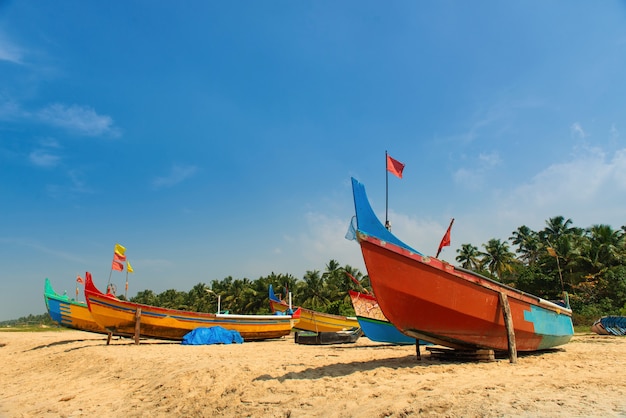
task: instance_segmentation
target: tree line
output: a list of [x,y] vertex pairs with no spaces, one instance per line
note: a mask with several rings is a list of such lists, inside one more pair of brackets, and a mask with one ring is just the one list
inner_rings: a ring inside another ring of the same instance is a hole
[[[463,245],[457,250],[456,260],[459,266],[548,300],[564,299],[563,292],[567,293],[572,310],[574,325],[589,325],[603,315],[626,315],[626,225],[616,230],[608,225],[600,224],[585,228],[574,227],[571,220],[558,216],[546,220],[544,229],[535,231],[524,225],[516,229],[507,240],[491,239],[480,248],[468,243]],[[229,277],[212,281],[210,285],[199,283],[188,292],[170,289],[158,294],[150,290],[140,291],[129,301],[168,308],[204,312],[216,312],[220,301],[220,310],[240,314],[265,314],[270,312],[268,297],[269,285],[273,286],[274,292],[286,300],[291,292],[293,305],[328,313],[350,316],[355,315],[347,292],[351,289],[372,291],[368,276],[350,265],[341,266],[339,262],[333,259],[328,262],[323,270],[309,270],[299,279],[290,274],[271,274],[254,280]],[[21,318],[22,322],[32,322],[33,318]],[[353,282],[346,273],[354,277]]]

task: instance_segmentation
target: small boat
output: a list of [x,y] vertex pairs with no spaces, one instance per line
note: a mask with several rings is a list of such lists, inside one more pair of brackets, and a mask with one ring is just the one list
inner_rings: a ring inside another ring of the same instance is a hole
[[[510,349],[513,334],[517,351],[533,351],[552,348],[569,342],[574,333],[570,309],[505,285],[496,281],[432,257],[426,257],[400,240],[382,225],[368,201],[364,186],[353,178],[352,182],[357,224],[356,234],[374,293],[385,317],[405,335],[455,349],[487,349],[505,351]],[[509,322],[503,317],[510,311]]]
[[309,345],[323,345],[344,344],[355,343],[363,333],[361,329],[357,328],[358,329],[333,332],[321,332],[297,331],[294,336],[294,342],[298,344]]
[[[348,330],[353,330],[359,328],[359,324],[357,318],[318,312],[310,309],[299,307],[300,312],[300,320],[295,328],[299,330],[314,332],[334,332]],[[279,312],[286,313],[292,308],[287,302],[277,297],[274,293],[272,284],[269,285],[269,299],[272,312]]]
[[[365,336],[372,341],[400,345],[412,345],[417,343],[416,339],[403,334],[386,318],[381,310],[375,297],[371,295],[350,290],[349,292],[358,322]],[[419,343],[426,344],[424,341]]]
[[120,333],[124,334],[137,335],[136,328],[140,337],[169,340],[182,340],[184,336],[195,328],[204,327],[220,326],[225,329],[238,331],[244,341],[261,340],[279,338],[290,334],[292,328],[298,322],[300,313],[296,311],[291,315],[244,315],[204,313],[170,309],[124,301],[103,294],[96,288],[92,280],[91,274],[87,272],[85,278],[85,295],[89,309],[95,321],[104,328],[116,334]]
[[47,309],[51,319],[61,326],[77,330],[86,331],[95,333],[108,334],[107,330],[96,322],[89,311],[87,304],[76,300],[66,295],[60,295],[55,292],[51,284],[50,280],[46,277],[44,287],[44,297]]
[[594,322],[590,329],[597,334],[602,335],[614,335],[621,336],[626,335],[626,317],[622,316],[605,316]]

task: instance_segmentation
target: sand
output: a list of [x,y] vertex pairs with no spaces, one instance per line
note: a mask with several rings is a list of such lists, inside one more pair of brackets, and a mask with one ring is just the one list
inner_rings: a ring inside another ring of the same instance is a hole
[[394,346],[375,343],[363,337],[355,344],[328,346],[306,346],[295,344],[292,337],[264,342],[249,342],[238,345],[183,346],[175,342],[144,340],[138,346],[130,339],[113,339],[108,347],[105,336],[77,331],[0,332],[0,417],[213,417],[400,417],[415,416],[460,417],[597,417],[626,416],[626,338],[590,334],[576,335],[569,344],[552,351],[520,356],[515,365],[502,358],[491,362],[437,360],[422,346],[422,361],[417,361],[414,346]]

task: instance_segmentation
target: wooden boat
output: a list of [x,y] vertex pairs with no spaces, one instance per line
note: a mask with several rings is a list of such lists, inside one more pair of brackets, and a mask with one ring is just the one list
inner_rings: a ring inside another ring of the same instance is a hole
[[[510,349],[509,338],[513,332],[517,351],[532,351],[551,348],[567,343],[574,336],[570,309],[518,290],[470,271],[453,266],[436,258],[427,257],[405,244],[383,226],[371,207],[362,184],[352,178],[353,193],[357,223],[357,236],[373,290],[384,315],[403,333],[409,336],[456,349],[488,349],[505,351]],[[513,326],[507,328],[504,316],[509,310]]]
[[86,303],[78,301],[66,295],[60,295],[55,292],[51,284],[50,280],[46,277],[44,288],[44,298],[48,312],[52,320],[64,327],[78,330],[104,334],[108,334],[108,331],[97,323],[92,316]]
[[342,344],[355,343],[363,333],[361,329],[357,327],[357,329],[333,332],[321,332],[297,331],[294,336],[294,342],[298,344],[309,345],[325,345]]
[[170,309],[135,303],[112,298],[100,292],[93,283],[91,275],[88,271],[85,277],[85,294],[89,310],[96,322],[106,329],[114,333],[121,333],[135,335],[136,326],[138,325],[140,337],[170,340],[182,340],[185,334],[198,327],[220,326],[226,329],[238,331],[245,341],[270,339],[282,337],[290,334],[292,327],[298,322],[300,313],[296,311],[291,315],[247,315],[219,314],[194,312]]
[[[295,328],[301,330],[315,332],[334,332],[348,330],[353,330],[359,328],[359,324],[356,317],[349,317],[319,312],[305,308],[299,307],[300,312],[300,320]],[[269,287],[269,299],[272,312],[279,312],[286,313],[291,309],[289,304],[275,295],[273,289],[272,284]]]
[[591,328],[591,330],[597,334],[602,335],[616,335],[621,336],[626,335],[626,317],[622,316],[605,316],[595,321]]
[[401,333],[384,315],[378,304],[376,298],[371,295],[350,290],[349,292],[359,325],[366,337],[371,340],[377,342],[405,345],[416,344],[417,340]]

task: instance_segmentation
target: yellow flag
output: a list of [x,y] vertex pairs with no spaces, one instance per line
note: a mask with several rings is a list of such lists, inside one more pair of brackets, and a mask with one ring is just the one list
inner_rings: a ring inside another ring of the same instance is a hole
[[122,256],[125,254],[126,248],[119,244],[115,244],[115,247],[114,252],[119,255]]
[[127,272],[131,273],[135,272],[134,271],[130,263],[129,262],[129,261],[126,262],[127,266]]
[[550,256],[555,257],[557,257],[557,254],[555,250],[551,247],[547,247],[547,250],[550,255]]

